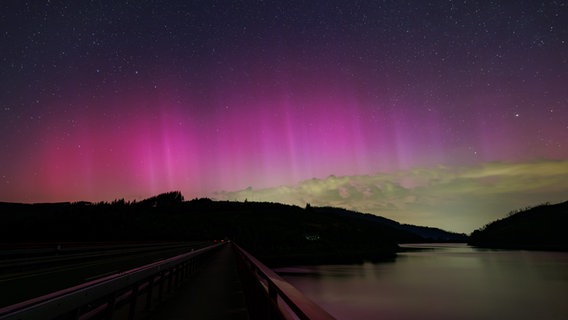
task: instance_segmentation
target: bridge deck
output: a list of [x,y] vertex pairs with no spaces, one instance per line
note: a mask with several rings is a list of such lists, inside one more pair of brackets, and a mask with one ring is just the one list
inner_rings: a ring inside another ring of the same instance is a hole
[[226,245],[208,261],[207,261],[199,271],[194,275],[168,299],[149,315],[151,320],[210,319],[232,319],[237,320],[249,318],[241,283],[238,275],[235,255],[231,245]]

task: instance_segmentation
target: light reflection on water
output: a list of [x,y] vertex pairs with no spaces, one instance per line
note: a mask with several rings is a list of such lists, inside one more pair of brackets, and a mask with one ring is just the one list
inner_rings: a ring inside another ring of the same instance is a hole
[[305,266],[279,269],[283,277],[339,319],[568,319],[568,253],[523,251],[481,250],[458,244],[429,244],[406,246],[425,250],[400,253],[395,262],[374,264]]

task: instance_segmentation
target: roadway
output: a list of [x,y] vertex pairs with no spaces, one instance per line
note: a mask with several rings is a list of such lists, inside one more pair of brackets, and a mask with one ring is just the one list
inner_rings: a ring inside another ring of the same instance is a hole
[[0,308],[52,292],[127,270],[209,245],[211,242],[187,242],[189,243],[119,244],[72,244],[66,245],[29,247],[23,246],[8,248],[4,247],[0,251]]
[[145,320],[165,320],[188,319],[213,320],[225,319],[238,320],[250,320],[242,284],[238,273],[235,255],[231,246],[226,244],[211,260],[209,260],[189,279],[187,284],[178,289],[174,295],[157,307]]

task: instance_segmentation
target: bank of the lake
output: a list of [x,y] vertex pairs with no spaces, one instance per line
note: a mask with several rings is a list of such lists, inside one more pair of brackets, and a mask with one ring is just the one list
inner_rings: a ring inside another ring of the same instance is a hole
[[426,244],[404,246],[424,250],[401,252],[393,262],[343,265],[302,266],[278,269],[283,277],[339,319],[568,319],[568,253],[559,252],[490,250],[472,248],[464,244]]

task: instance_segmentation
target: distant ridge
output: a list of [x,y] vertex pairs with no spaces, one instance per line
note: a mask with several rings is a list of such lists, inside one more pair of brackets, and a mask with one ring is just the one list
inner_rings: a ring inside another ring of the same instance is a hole
[[476,230],[471,234],[469,243],[474,246],[490,248],[518,249],[539,250],[553,250],[568,251],[568,233],[566,229],[568,226],[568,201],[563,203],[553,204],[544,204],[518,211],[511,212],[508,217],[503,218],[490,223],[482,228]]
[[408,224],[402,224],[396,221],[384,217],[366,213],[361,213],[340,208],[328,207],[319,207],[315,209],[321,212],[335,212],[336,214],[350,216],[357,219],[365,220],[370,222],[384,224],[396,229],[412,233],[420,237],[420,242],[467,242],[469,237],[465,234],[457,233],[444,230],[438,228],[412,225]]

